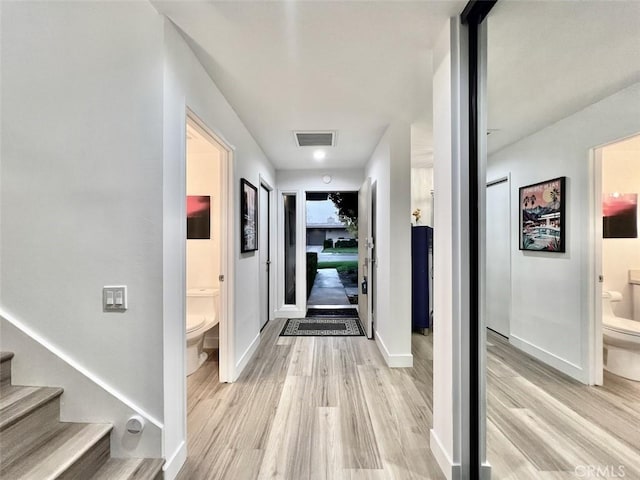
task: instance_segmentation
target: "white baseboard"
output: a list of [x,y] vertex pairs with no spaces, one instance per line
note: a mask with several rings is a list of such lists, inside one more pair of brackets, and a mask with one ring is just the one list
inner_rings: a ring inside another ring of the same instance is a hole
[[440,441],[435,431],[431,428],[430,433],[430,448],[440,468],[447,480],[460,480],[460,464],[454,464],[452,460]]
[[519,337],[516,335],[510,334],[509,341],[512,345],[546,364],[583,383],[588,384],[588,372],[583,369],[579,366],[572,363]]
[[391,354],[388,350],[382,338],[376,330],[375,335],[375,340],[382,355],[385,361],[390,368],[408,368],[413,366],[413,355],[409,353],[410,354]]
[[234,382],[238,378],[253,356],[259,346],[260,342],[260,333],[254,339],[251,344],[240,358],[235,367],[235,371],[232,379]]
[[187,456],[186,444],[183,440],[174,453],[169,458],[168,456],[163,468],[164,476],[164,480],[174,480],[177,476],[180,470],[184,464],[186,460]]
[[287,319],[292,318],[304,318],[306,315],[306,311],[299,310],[295,309],[283,309],[276,310],[274,318],[283,318]]
[[481,480],[491,480],[491,474],[492,470],[491,469],[491,465],[487,462],[486,462],[481,465],[480,474],[480,476]]

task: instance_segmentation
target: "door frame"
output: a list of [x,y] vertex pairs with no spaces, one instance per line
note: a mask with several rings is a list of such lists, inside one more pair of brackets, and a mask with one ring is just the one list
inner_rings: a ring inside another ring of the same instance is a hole
[[[234,148],[219,135],[209,128],[192,110],[187,107],[186,111],[184,133],[186,138],[186,127],[189,123],[201,132],[205,137],[221,150],[220,169],[220,185],[221,189],[220,202],[221,255],[220,262],[220,275],[224,275],[224,281],[220,282],[219,309],[219,382],[224,383],[234,382],[235,372],[233,359],[234,353],[235,336],[233,303],[234,297],[234,233],[232,212],[234,204],[233,200],[234,188],[233,182]],[[182,267],[183,289],[182,294],[185,299],[185,305],[182,322],[186,338],[186,236],[182,238]],[[183,157],[184,181],[181,188],[186,199],[186,163],[187,157],[186,147],[187,143],[185,137]],[[186,219],[186,207],[183,207],[183,215]]]
[[[260,188],[264,188],[267,192],[268,196],[267,215],[267,244],[269,267],[267,279],[267,307],[268,311],[267,321],[261,330],[266,326],[269,321],[273,320],[273,307],[275,303],[273,298],[275,289],[271,287],[275,285],[274,280],[275,270],[277,269],[272,268],[274,255],[274,243],[272,240],[272,236],[273,230],[272,225],[274,201],[273,202],[274,189],[264,177],[260,174],[259,179]],[[259,205],[259,209],[264,207]]]
[[[509,329],[507,338],[511,339],[512,299],[511,297],[512,293],[512,267],[511,250],[513,242],[511,237],[512,227],[512,214],[511,209],[512,205],[511,190],[511,171],[505,175],[493,179],[486,182],[485,190],[496,185],[507,183],[508,191],[508,227],[509,235],[508,239],[509,261],[509,282],[508,286],[509,290],[508,313]],[[486,312],[486,287],[487,283],[486,278],[486,258],[484,259],[483,277],[480,283],[481,287],[480,294],[480,303],[484,302],[484,306],[480,307],[482,312]],[[487,235],[486,226],[487,216],[485,212],[484,220],[484,224],[481,229],[485,240]],[[502,334],[488,327],[486,317],[483,324],[495,333]],[[482,253],[486,257],[486,241]],[[486,208],[486,191],[485,193],[485,210]]]
[[588,379],[589,385],[602,385],[604,380],[603,352],[602,313],[602,293],[603,281],[599,280],[603,272],[603,236],[602,215],[603,171],[602,152],[604,148],[640,135],[640,131],[635,133],[614,139],[588,149],[588,160],[589,182],[592,186],[589,197],[589,211],[588,258],[589,284],[588,307]]
[[589,197],[589,205],[590,231],[588,240],[589,294],[588,298],[589,312],[589,326],[588,331],[589,339],[588,384],[593,385],[603,385],[603,349],[602,326],[602,283],[599,278],[603,273],[603,250],[602,203],[602,149],[607,145],[603,145],[589,150],[589,174],[592,187]]
[[[372,262],[372,254],[374,246],[371,221],[372,193],[372,178],[367,176],[364,180],[362,185],[358,191],[358,305],[358,310],[361,323],[367,337],[371,340],[374,336],[372,310],[372,299],[373,297],[368,288],[371,283],[371,274],[375,267],[375,262]],[[367,287],[366,299],[362,291],[362,287],[366,281]],[[366,211],[362,211],[362,206],[366,207]],[[364,227],[362,220],[366,220]]]

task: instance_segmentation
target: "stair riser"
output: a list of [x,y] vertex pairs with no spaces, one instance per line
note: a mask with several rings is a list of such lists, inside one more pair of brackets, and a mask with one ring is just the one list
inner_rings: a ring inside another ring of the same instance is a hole
[[0,472],[12,464],[26,453],[38,447],[47,441],[49,437],[59,422],[60,402],[60,398],[58,397],[41,406],[19,421],[2,431],[0,435],[0,450],[2,453],[1,457]]
[[9,359],[0,363],[0,386],[11,385],[11,375],[12,363],[11,359]]
[[58,477],[58,480],[85,480],[91,478],[96,471],[110,458],[110,436],[108,433],[62,474]]

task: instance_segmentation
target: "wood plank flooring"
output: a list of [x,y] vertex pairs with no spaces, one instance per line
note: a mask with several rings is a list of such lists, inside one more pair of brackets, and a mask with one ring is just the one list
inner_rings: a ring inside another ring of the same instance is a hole
[[488,459],[493,468],[493,479],[531,480],[591,478],[615,478],[640,479],[640,382],[633,382],[605,372],[604,386],[591,388],[578,382],[534,359],[510,345],[507,340],[489,331],[487,353],[487,437]]
[[[413,335],[414,368],[406,369],[387,369],[375,343],[362,337],[278,337],[285,320],[274,320],[265,327],[258,352],[239,380],[233,384],[218,384],[217,361],[209,361],[188,380],[188,460],[177,478],[182,480],[319,479],[444,479],[429,449],[429,430],[432,424],[432,336]],[[627,478],[640,480],[640,385],[605,373],[605,387],[587,387],[546,366],[509,345],[502,337],[490,333],[487,363],[488,399],[487,446],[494,479],[533,480],[577,479],[576,467],[588,466],[616,468],[623,466]]]
[[375,343],[363,337],[277,337],[284,324],[284,320],[274,320],[265,328],[258,352],[239,380],[235,384],[221,385],[217,383],[217,363],[210,361],[188,379],[188,459],[178,478],[183,480],[318,479],[444,479],[428,447],[431,422],[431,393],[424,395],[420,390],[423,386],[414,379],[431,379],[431,361],[428,353],[415,369],[388,369]]

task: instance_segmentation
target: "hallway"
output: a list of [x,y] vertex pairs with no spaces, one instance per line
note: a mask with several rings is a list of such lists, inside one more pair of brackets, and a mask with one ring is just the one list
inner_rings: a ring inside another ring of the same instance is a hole
[[362,337],[278,337],[285,320],[279,319],[269,323],[264,330],[259,350],[239,380],[233,384],[219,384],[215,373],[216,363],[208,362],[188,380],[188,459],[178,478],[183,480],[276,478],[291,479],[427,479],[444,479],[428,447],[431,422],[431,347],[426,337],[414,335],[415,367],[410,369],[390,369],[386,367],[375,343]]

